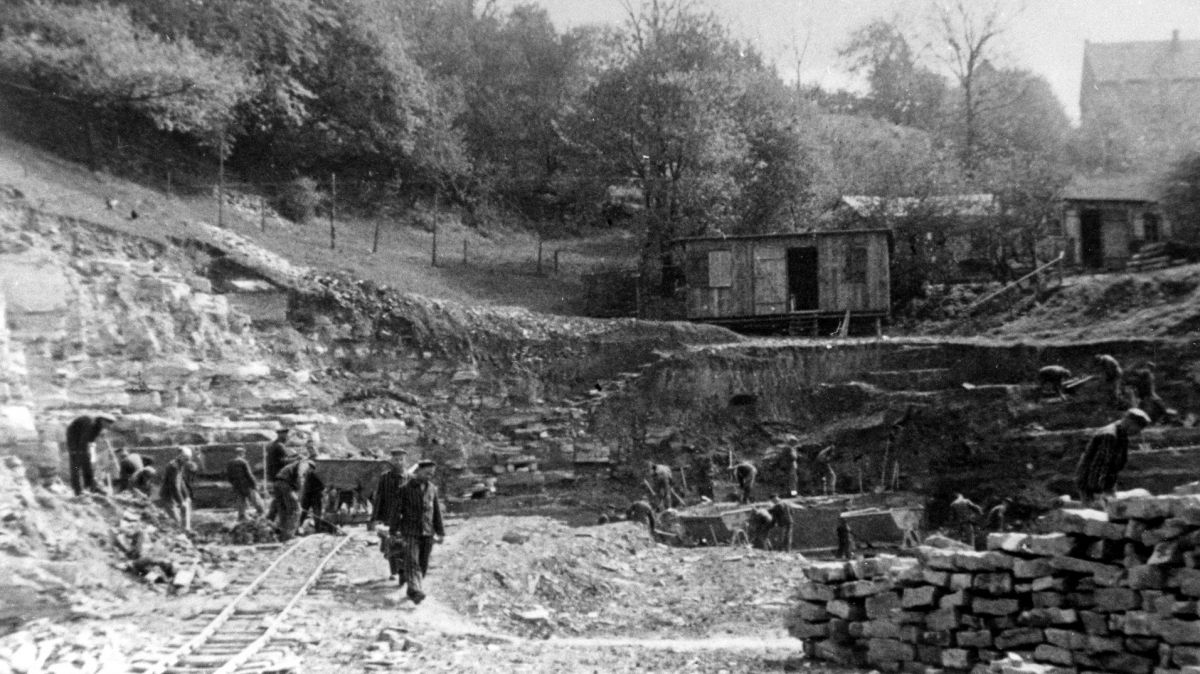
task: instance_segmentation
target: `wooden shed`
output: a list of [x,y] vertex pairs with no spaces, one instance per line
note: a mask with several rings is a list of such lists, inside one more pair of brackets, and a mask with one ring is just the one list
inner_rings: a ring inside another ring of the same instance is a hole
[[890,231],[886,229],[860,229],[852,230],[682,238],[672,242],[675,259],[683,271],[686,294],[686,319],[744,330],[818,335],[831,326],[835,329],[849,312],[852,325],[878,328],[890,312]]

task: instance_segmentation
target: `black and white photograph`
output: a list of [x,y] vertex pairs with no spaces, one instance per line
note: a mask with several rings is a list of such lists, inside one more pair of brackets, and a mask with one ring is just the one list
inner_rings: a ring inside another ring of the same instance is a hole
[[320,674],[405,672],[571,674],[1200,674],[1200,0],[0,0],[0,674]]

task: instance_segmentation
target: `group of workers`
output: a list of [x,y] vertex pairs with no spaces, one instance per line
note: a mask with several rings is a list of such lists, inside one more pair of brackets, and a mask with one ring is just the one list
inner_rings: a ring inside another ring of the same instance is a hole
[[400,587],[407,586],[406,595],[415,605],[424,600],[423,581],[428,572],[433,545],[442,542],[445,534],[438,490],[433,481],[436,469],[436,462],[423,459],[410,468],[405,467],[406,451],[395,448],[391,453],[391,467],[381,477],[375,492],[373,506],[368,527],[374,530],[377,524],[386,525],[387,533],[380,532],[380,548],[389,565],[389,580],[398,580]]
[[[1114,495],[1119,473],[1127,463],[1131,440],[1153,423],[1172,420],[1178,413],[1167,406],[1157,392],[1155,382],[1155,363],[1148,362],[1126,372],[1118,360],[1109,354],[1099,354],[1092,359],[1103,380],[1110,404],[1125,409],[1121,417],[1093,432],[1076,466],[1075,485],[1079,501],[1086,506],[1102,506],[1105,499]],[[1004,499],[988,511],[986,518],[981,507],[959,492],[950,506],[959,539],[974,546],[980,521],[1003,531],[1010,499]],[[1072,390],[1074,382],[1082,383],[1091,377],[1072,380],[1072,371],[1059,365],[1049,365],[1038,369],[1039,393],[1050,393],[1062,399]]]

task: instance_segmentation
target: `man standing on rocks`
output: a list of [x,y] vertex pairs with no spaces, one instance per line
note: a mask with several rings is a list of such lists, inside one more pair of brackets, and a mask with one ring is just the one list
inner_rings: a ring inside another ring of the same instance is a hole
[[751,503],[752,499],[752,491],[757,475],[757,469],[753,464],[748,461],[744,461],[734,466],[733,470],[734,476],[739,487],[739,502],[743,504]]
[[[378,522],[389,525],[399,504],[400,490],[408,479],[404,463],[406,451],[398,448],[391,451],[391,468],[381,476],[373,500],[373,508],[368,524],[368,530],[373,530]],[[395,579],[403,572],[403,551],[399,545],[392,545],[391,537],[386,537],[381,534],[381,551],[389,565],[389,580]]]
[[315,466],[310,459],[302,457],[287,465],[276,474],[272,488],[276,507],[277,526],[281,542],[294,538],[300,522],[300,497]]
[[1076,485],[1082,502],[1087,506],[1093,505],[1098,495],[1114,495],[1118,475],[1125,465],[1128,457],[1129,438],[1138,435],[1150,422],[1149,416],[1142,409],[1130,408],[1121,419],[1101,428],[1092,436],[1077,466],[1076,475]]
[[420,604],[426,596],[422,589],[422,580],[427,573],[433,545],[444,541],[444,529],[437,488],[432,481],[436,465],[433,461],[421,460],[412,478],[400,488],[398,504],[389,523],[389,533],[394,537],[399,533],[404,562],[401,585],[407,585],[407,596],[415,604]]
[[71,484],[76,495],[81,495],[85,489],[99,493],[94,474],[93,465],[94,444],[101,434],[115,422],[115,418],[106,414],[98,414],[93,417],[84,415],[76,418],[67,427],[66,438]]
[[982,508],[961,493],[957,493],[950,505],[958,531],[960,540],[973,547],[975,547],[977,519],[983,515]]
[[[265,448],[265,478],[274,495],[273,482],[276,475],[294,458],[294,454],[287,446],[289,428],[281,428],[276,430],[276,438]],[[275,520],[278,514],[278,503],[274,498],[269,506],[266,518],[270,520]]]
[[245,521],[248,504],[254,505],[257,515],[261,517],[264,513],[264,506],[261,498],[257,490],[257,481],[250,466],[245,457],[246,452],[245,447],[235,447],[235,458],[228,462],[226,466],[226,475],[234,493],[238,521]]
[[191,448],[185,446],[180,448],[178,455],[166,466],[160,491],[160,497],[166,510],[186,531],[192,531],[192,511],[193,477],[195,466],[192,461],[193,453]]

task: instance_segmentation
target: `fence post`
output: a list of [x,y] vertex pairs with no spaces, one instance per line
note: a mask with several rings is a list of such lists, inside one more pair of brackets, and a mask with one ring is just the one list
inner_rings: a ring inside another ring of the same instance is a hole
[[335,209],[336,205],[336,174],[331,172],[331,191],[329,213],[330,235],[330,250],[336,250]]
[[462,243],[462,261],[465,266],[468,262],[468,241],[466,237],[464,237]]
[[538,236],[537,259],[537,274],[540,275],[543,273],[542,263],[543,253],[543,241],[540,232]]
[[223,137],[219,147],[218,197],[218,227],[224,227],[223,211],[224,199],[224,162],[225,146]]
[[554,272],[556,275],[559,271],[559,255],[561,251],[559,248],[554,251],[553,262],[553,266]]
[[166,192],[169,199],[173,196],[172,191],[172,173],[169,169],[166,174]]
[[260,195],[260,231],[265,232],[266,208],[266,199],[264,195]]
[[372,248],[371,250],[372,254],[377,253],[378,248],[381,224],[381,220],[377,218],[375,222],[373,237]]

